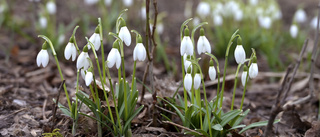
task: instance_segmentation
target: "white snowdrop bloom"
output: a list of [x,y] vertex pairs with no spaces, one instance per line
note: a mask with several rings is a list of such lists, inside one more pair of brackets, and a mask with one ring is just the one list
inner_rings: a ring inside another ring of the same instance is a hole
[[256,6],[257,5],[259,1],[257,0],[249,0],[249,4],[253,6]]
[[184,82],[184,86],[187,91],[190,91],[192,87],[192,77],[190,73],[188,73],[185,75]]
[[245,62],[246,54],[244,49],[242,45],[237,45],[237,46],[234,52],[234,56],[237,63],[238,64],[243,64]]
[[93,76],[92,72],[88,71],[87,72],[85,76],[85,82],[86,86],[89,86],[93,80]]
[[238,3],[232,0],[230,1],[228,1],[224,6],[224,12],[221,13],[223,13],[225,17],[230,17],[234,16],[236,11],[238,11],[239,7]]
[[243,18],[243,11],[240,9],[239,9],[235,12],[234,19],[236,21],[241,21]]
[[184,36],[182,41],[181,43],[180,50],[181,56],[185,54],[186,53],[188,55],[192,55],[193,53],[193,46],[190,36]]
[[76,58],[77,51],[74,43],[72,42],[68,42],[68,43],[65,48],[64,55],[66,59],[67,60],[69,60],[72,56],[72,60],[73,62]]
[[311,20],[310,24],[311,28],[316,29],[317,29],[317,17],[315,17]]
[[216,70],[213,64],[213,60],[210,60],[210,64],[209,62],[210,65],[208,71],[209,77],[211,81],[215,80],[216,78]]
[[292,38],[296,38],[298,34],[298,30],[299,32],[298,27],[296,24],[292,24],[290,28],[290,34]]
[[142,19],[145,20],[146,18],[146,7],[144,5],[140,10],[140,14]]
[[213,15],[213,21],[215,26],[221,26],[223,23],[223,19],[221,15],[217,14],[218,15]]
[[185,72],[187,73],[188,68],[190,67],[191,69],[191,73],[192,71],[192,63],[188,60],[186,59],[191,59],[190,55],[184,54],[183,58],[184,60],[184,64]]
[[89,5],[93,5],[99,2],[99,0],[84,0],[84,2],[85,4],[91,6]]
[[[247,71],[243,71],[241,77],[241,82],[244,87],[246,83],[245,84],[247,76]],[[247,80],[247,82],[248,82],[248,81]]]
[[45,48],[46,49],[42,49],[38,54],[36,59],[37,63],[37,65],[39,68],[42,64],[43,67],[46,67],[48,65],[49,59],[49,55],[47,49]]
[[104,2],[106,6],[110,6],[112,2],[112,0],[104,0]]
[[77,63],[76,65],[78,70],[82,68],[85,70],[87,70],[89,68],[90,64],[89,59],[87,58],[89,58],[87,45],[86,45],[83,50],[80,54],[77,59]]
[[201,77],[200,73],[196,73],[194,77],[194,88],[195,90],[199,89],[199,88],[201,84]]
[[54,1],[50,1],[46,3],[46,8],[48,12],[48,13],[52,15],[56,13],[56,5]]
[[85,70],[81,69],[80,73],[82,78],[84,79],[82,80],[85,80],[85,76],[87,72],[87,70]]
[[[89,39],[89,41],[93,44],[96,51],[98,51],[101,45],[100,34],[98,33],[93,33],[93,34]],[[90,46],[88,42],[88,49],[91,49],[91,44]]]
[[202,53],[207,53],[205,52],[210,53],[211,53],[211,48],[210,44],[208,40],[204,35],[204,30],[202,27],[200,30],[200,36],[197,43],[197,50],[199,55]]
[[127,7],[129,7],[133,4],[133,0],[122,0],[124,5]]
[[306,12],[302,9],[301,8],[299,9],[295,12],[294,19],[297,23],[303,23],[307,20],[307,16]]
[[[121,64],[121,56],[118,49],[118,47],[119,46],[114,46],[109,53],[107,59],[107,65],[110,69],[111,68],[116,64],[116,67],[118,70]],[[114,44],[115,45],[115,43],[118,43],[118,41],[115,41]]]
[[42,16],[39,18],[39,23],[41,28],[43,28],[43,29],[47,27],[47,21],[46,17]]
[[133,55],[133,59],[134,61],[138,60],[139,61],[144,61],[146,57],[146,50],[143,44],[141,43],[137,43],[136,47],[134,48]]
[[197,14],[202,18],[204,18],[209,15],[210,11],[210,7],[209,3],[201,1],[198,5],[197,8]]
[[282,18],[282,14],[281,10],[278,9],[275,13],[274,15],[273,13],[273,19],[278,20]]
[[119,33],[119,37],[120,37],[123,42],[124,40],[124,43],[128,46],[130,46],[131,42],[131,35],[127,27],[126,26],[122,26],[124,27],[121,27]]
[[270,29],[270,28],[272,24],[272,19],[270,17],[266,16],[261,16],[258,18],[259,24],[262,28],[269,29]]
[[258,67],[257,63],[252,63],[249,68],[249,74],[250,78],[255,78],[258,74]]
[[157,29],[157,33],[161,35],[162,34],[164,30],[164,27],[163,23],[158,23],[157,26],[156,31]]

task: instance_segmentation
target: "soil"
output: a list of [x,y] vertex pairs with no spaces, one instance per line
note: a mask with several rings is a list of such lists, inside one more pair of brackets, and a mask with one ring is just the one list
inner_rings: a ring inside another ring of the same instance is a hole
[[[72,119],[64,115],[58,108],[55,118],[53,118],[53,111],[56,106],[52,99],[57,99],[61,82],[59,74],[54,58],[50,55],[50,60],[48,66],[44,68],[36,66],[36,57],[41,47],[43,41],[36,36],[40,34],[35,29],[33,25],[36,21],[37,16],[36,12],[40,9],[39,4],[34,10],[32,7],[38,4],[23,0],[17,0],[11,4],[12,17],[23,23],[29,21],[30,23],[20,28],[22,33],[30,36],[27,37],[5,26],[0,28],[0,119],[0,136],[40,136],[44,133],[48,133],[53,129],[59,129],[64,136],[71,136]],[[318,68],[316,68],[315,79],[315,87],[314,96],[306,102],[296,105],[288,105],[287,109],[278,115],[276,119],[282,119],[279,123],[275,124],[273,130],[275,136],[306,136],[311,137],[320,135],[318,118],[319,98],[315,95],[319,95],[320,77]],[[285,72],[265,72],[261,71],[256,79],[252,80],[246,94],[244,106],[244,110],[250,109],[250,112],[243,122],[246,126],[254,122],[269,120],[272,107],[275,103]],[[159,11],[167,11],[167,16],[164,21],[167,24],[162,39],[169,39],[167,50],[169,59],[174,60],[179,64],[180,57],[179,50],[176,45],[180,44],[178,28],[185,19],[183,15],[184,7],[184,3],[179,0],[158,0]],[[139,115],[133,121],[132,127],[133,135],[138,137],[143,136],[186,136],[183,134],[175,131],[170,124],[161,123],[161,116],[157,115],[159,121],[158,125],[150,125],[153,115],[151,111],[152,101],[152,96],[147,92],[144,101],[140,105],[145,105],[147,109],[143,109]],[[165,97],[170,96],[179,86],[181,76],[168,73],[165,68],[162,62],[154,64],[155,86],[159,96]],[[302,71],[298,71],[285,102],[289,103],[308,95],[309,91],[307,79],[309,70],[303,68]],[[302,4],[306,7],[306,11],[310,16],[315,11],[317,3],[315,0],[298,0],[294,1],[288,0],[278,0],[282,9],[283,17],[286,27],[291,24],[291,19],[298,4]],[[59,62],[64,74],[70,97],[75,97],[76,73],[75,63],[61,58]],[[81,16],[81,12],[71,12],[68,6],[72,3],[78,3],[79,0],[72,0],[68,2],[57,0],[58,9],[57,20],[64,23],[69,23],[74,17]],[[80,117],[79,124],[78,136],[96,136],[95,122],[85,117]],[[225,96],[225,102],[223,108],[229,110],[231,102],[234,81],[233,83],[232,74],[228,76],[232,78],[227,80]],[[261,136],[265,131],[265,127],[258,127],[247,131],[241,136]],[[216,93],[216,84],[210,82],[206,82],[208,89],[208,95],[211,99]],[[145,70],[146,62],[137,64],[137,77],[141,80]],[[96,6],[86,7],[82,1],[77,5],[94,16],[98,16],[97,11],[90,10]],[[243,87],[239,85],[236,91],[236,98],[235,102],[240,105]],[[132,65],[131,50],[127,50],[128,56],[125,60],[125,64]],[[67,105],[66,98],[62,90],[59,99],[62,104]],[[90,24],[90,30],[89,35],[94,31],[95,24]],[[267,63],[263,62],[260,68],[268,68]],[[132,70],[129,66],[126,70],[128,77]],[[106,48],[105,51],[110,51],[110,45],[105,43]],[[84,36],[79,30],[78,40]],[[231,66],[229,70],[235,70],[237,66]],[[307,61],[304,57],[304,63],[301,65],[308,65]],[[159,105],[156,112],[162,112]],[[177,117],[174,122],[181,124]],[[78,43],[85,45],[84,39]],[[87,88],[83,87],[85,92],[90,93]],[[73,32],[69,31],[66,36],[67,37]],[[80,80],[80,84],[84,85],[84,81]],[[110,75],[117,75],[116,71]],[[128,17],[133,21],[134,17]],[[234,108],[240,108],[237,104]],[[110,136],[106,132],[104,136]],[[140,4],[135,4],[136,8]],[[299,53],[293,53],[298,56]],[[141,0],[137,1],[141,4]],[[311,20],[311,16],[307,18]],[[133,45],[129,48],[133,49]]]

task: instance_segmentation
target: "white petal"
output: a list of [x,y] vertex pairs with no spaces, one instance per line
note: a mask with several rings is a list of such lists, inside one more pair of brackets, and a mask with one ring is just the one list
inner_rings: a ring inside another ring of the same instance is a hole
[[134,49],[133,54],[133,60],[136,61],[137,59],[138,46],[137,45]]
[[108,55],[107,60],[108,61],[107,64],[109,68],[112,68],[114,65],[116,61],[115,53],[117,49],[118,50],[119,49],[113,48],[112,48]]
[[120,37],[123,42],[124,40],[124,43],[128,46],[130,46],[131,42],[131,35],[127,27],[125,26],[123,27],[121,27],[119,33],[119,37]]
[[200,55],[202,53],[207,53],[205,52],[211,53],[211,48],[210,44],[208,40],[205,36],[200,36],[198,40],[197,45],[198,54]]
[[77,53],[77,51],[75,46],[72,42],[71,50],[70,48],[71,51],[72,61],[75,61]]
[[[94,33],[89,39],[89,40],[94,46],[96,51],[98,51],[101,45],[100,36],[98,33]],[[92,46],[88,46],[88,49],[92,48],[90,47]]]
[[41,56],[42,50],[37,54],[36,63],[37,61],[37,66],[40,67],[42,61],[42,57]]
[[188,69],[190,66],[192,71],[192,65],[191,64],[193,63],[189,62],[191,61],[185,60],[184,64],[185,68],[185,69],[186,74]]
[[49,55],[47,51],[48,50],[44,50],[42,49],[39,53],[37,57],[37,64],[40,68],[41,63],[43,67],[46,67],[49,61]]
[[65,48],[64,54],[67,61],[68,60],[69,60],[72,54],[72,50],[71,52],[72,48],[71,50],[72,45],[70,44],[73,44],[69,42]]
[[243,86],[245,86],[245,83],[247,75],[247,71],[243,71],[241,77],[241,81]]
[[198,72],[196,75],[195,73],[194,82],[194,89],[197,89],[195,90],[199,89],[201,82],[201,76]]
[[85,80],[86,86],[89,86],[91,83],[93,79],[93,75],[90,71],[86,73],[88,74],[85,75]]
[[207,16],[210,12],[210,5],[206,2],[200,2],[197,7],[197,14],[203,18]]
[[184,86],[187,91],[190,91],[192,86],[192,78],[191,74],[187,73],[184,79]]
[[123,0],[123,3],[126,7],[130,7],[132,5],[133,1],[134,0]]
[[190,37],[187,37],[187,45],[186,54],[189,55],[193,55],[193,48],[194,48],[191,40]]
[[81,72],[81,77],[82,77],[84,81],[85,79],[85,74],[86,76],[85,72],[86,74],[86,70],[81,69],[80,74]]
[[88,59],[89,57],[87,52],[81,52],[81,53],[78,57],[77,62],[76,66],[77,64],[77,69],[81,69],[83,67],[84,70],[87,70],[88,69],[90,64]]
[[252,63],[249,68],[249,74],[250,78],[255,78],[258,74],[258,67],[257,63]]
[[216,79],[216,70],[214,66],[210,66],[209,69],[209,73],[208,71],[210,80],[212,80],[212,81]]
[[187,46],[186,42],[186,38],[184,36],[181,42],[180,49],[180,55],[183,56],[186,52],[186,46],[187,48],[186,44]]
[[39,23],[41,28],[46,28],[47,26],[47,19],[46,18],[42,16],[41,18],[40,16]]
[[55,14],[56,12],[56,5],[53,1],[49,1],[48,3],[47,1],[46,7],[50,15],[51,14]]
[[290,30],[290,34],[292,38],[296,38],[298,34],[298,30],[299,32],[297,25],[293,24],[295,25],[291,25]]
[[143,45],[142,43],[138,43],[137,46],[138,49],[136,50],[138,51],[136,55],[138,56],[138,60],[140,61],[144,61],[144,60],[146,56],[146,50]]
[[115,54],[116,58],[116,67],[118,70],[121,65],[121,56],[119,52],[119,50],[116,50]]
[[294,20],[298,22],[298,23],[302,23],[306,21],[307,20],[307,16],[306,12],[302,9],[298,9],[295,14],[294,16]]
[[200,36],[197,43],[197,50],[199,55],[203,52],[204,44],[203,38],[204,37]]
[[88,52],[85,52],[84,57],[85,57],[84,62],[84,70],[87,70],[89,68],[90,64]]
[[204,39],[204,42],[205,52],[210,53],[211,53],[211,47],[210,43],[206,37],[204,36],[203,35]]
[[245,61],[246,55],[244,49],[242,45],[237,45],[236,49],[235,50],[234,55],[235,59],[238,64],[243,64]]

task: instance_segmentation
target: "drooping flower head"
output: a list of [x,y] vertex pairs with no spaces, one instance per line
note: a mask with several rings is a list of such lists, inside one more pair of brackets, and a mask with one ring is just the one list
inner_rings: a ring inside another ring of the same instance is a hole
[[292,24],[290,27],[290,34],[292,38],[296,38],[298,34],[299,29],[298,28],[297,24]]
[[193,60],[193,56],[184,54],[183,59],[184,57],[184,64],[185,72],[187,73],[188,68],[190,67],[191,69],[191,73],[192,71],[192,63],[187,59],[189,59]]
[[47,18],[46,17],[42,15],[41,17],[40,15],[39,22],[40,28],[44,29],[47,28]]
[[77,63],[76,65],[78,70],[82,68],[85,70],[87,70],[89,68],[90,64],[90,62],[88,52],[88,47],[86,47],[89,45],[84,46],[83,50],[79,56],[78,55]]
[[249,68],[249,74],[250,78],[254,78],[257,77],[258,73],[258,70],[257,59],[258,58],[254,57],[253,56],[252,63]]
[[209,15],[210,11],[210,4],[206,2],[201,1],[198,5],[197,8],[197,14],[202,18],[204,18]]
[[[248,68],[246,65],[244,65],[243,70],[241,77],[241,81],[243,86],[245,86],[246,82],[246,78],[248,80],[247,78]],[[248,82],[248,81],[247,80],[247,82]]]
[[192,80],[191,71],[191,67],[189,67],[186,76],[185,74],[184,83],[184,88],[188,91],[190,91],[192,87]]
[[188,55],[193,55],[193,45],[191,39],[189,35],[189,30],[187,26],[184,31],[184,36],[181,42],[180,51],[182,57],[185,53]]
[[64,53],[65,58],[68,60],[72,57],[72,61],[74,61],[76,58],[77,52],[74,42],[75,41],[73,35],[69,40],[68,44],[66,46]]
[[133,55],[133,60],[136,61],[136,60],[140,61],[144,61],[146,57],[146,50],[142,42],[142,38],[140,34],[136,37],[138,37],[137,40],[138,41],[136,47],[134,48]]
[[199,88],[201,84],[201,74],[198,72],[197,72],[194,77],[194,88],[195,90],[199,89]]
[[120,27],[119,36],[122,41],[128,46],[130,46],[131,42],[131,35],[129,31],[123,18],[120,18]]
[[301,8],[297,10],[294,15],[294,21],[296,21],[298,23],[304,23],[307,19],[307,15],[305,11]]
[[91,66],[86,72],[85,77],[85,82],[86,86],[88,86],[92,83],[93,79],[93,73],[92,72],[93,70]]
[[50,0],[50,1],[46,3],[46,8],[48,12],[48,13],[52,15],[56,13],[56,5],[54,1],[52,0]]
[[[95,30],[95,31],[91,37],[90,36],[89,40],[94,46],[96,51],[98,51],[101,45],[100,31],[99,26],[100,25],[98,25]],[[89,46],[88,49],[91,49],[91,46],[88,44],[90,43],[86,44]]]
[[116,67],[118,70],[121,64],[121,56],[119,52],[119,41],[117,40],[113,43],[113,47],[109,53],[107,59],[107,65],[110,69],[111,68],[116,64]]
[[48,65],[49,59],[49,55],[47,49],[47,44],[45,41],[43,45],[42,44],[42,48],[41,50],[38,54],[36,59],[37,63],[37,65],[39,68],[42,64],[43,67],[46,67]]
[[212,81],[216,79],[216,70],[214,66],[213,60],[211,59],[209,63],[210,64],[208,72],[210,80]]
[[237,42],[237,46],[234,52],[234,56],[237,63],[238,64],[243,64],[245,61],[246,56],[245,51],[242,45],[242,41],[241,37],[238,37]]
[[127,7],[129,7],[133,4],[133,0],[122,0],[124,5]]
[[204,30],[202,27],[200,30],[200,36],[197,43],[197,50],[199,55],[202,53],[207,53],[205,52],[210,53],[211,53],[211,48],[210,44],[208,40],[205,36],[204,34]]

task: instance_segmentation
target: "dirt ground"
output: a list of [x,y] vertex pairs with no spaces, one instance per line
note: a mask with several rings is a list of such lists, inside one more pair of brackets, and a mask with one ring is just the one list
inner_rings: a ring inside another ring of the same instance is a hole
[[[0,54],[0,136],[40,136],[44,133],[49,131],[51,127],[59,128],[61,133],[66,136],[71,136],[72,119],[66,116],[58,109],[56,116],[55,123],[52,122],[54,104],[52,100],[57,98],[58,94],[58,88],[61,82],[59,74],[53,57],[50,58],[49,65],[45,68],[39,68],[36,64],[36,57],[43,41],[37,35],[32,26],[27,26],[21,30],[36,40],[31,41],[9,29],[0,28],[0,45],[1,49]],[[277,118],[282,120],[279,123],[275,124],[273,129],[276,136],[319,136],[320,122],[317,121],[318,117],[319,99],[318,100],[320,81],[319,68],[316,66],[315,81],[315,96],[306,102],[298,105],[289,106],[287,110],[279,114]],[[268,120],[270,116],[272,106],[275,103],[285,72],[268,72],[261,70],[258,77],[251,82],[245,98],[244,110],[250,109],[250,112],[243,122],[243,124],[248,125],[254,122]],[[169,39],[169,48],[175,49],[169,52],[170,59],[180,60],[179,52],[179,48],[171,48],[175,45],[179,45],[179,33],[175,28],[179,28],[184,19],[183,12],[184,4],[181,4],[181,0],[158,0],[159,10],[168,12],[165,22],[170,24],[164,33]],[[152,114],[149,109],[145,109],[141,113],[133,122],[132,127],[134,136],[184,136],[183,134],[176,132],[168,125],[163,123],[157,126],[149,125],[152,118]],[[155,81],[156,88],[161,96],[169,95],[179,87],[179,81],[175,77],[167,73],[162,63],[157,63],[154,71],[155,77],[159,79]],[[298,4],[304,4],[307,13],[312,14],[315,10],[318,3],[316,0],[279,0],[282,11],[285,24],[289,26],[291,23],[291,19]],[[298,71],[294,81],[285,102],[291,102],[308,95],[309,91],[306,81],[308,78],[308,72]],[[76,68],[74,63],[63,60],[60,64],[63,71],[70,96],[74,97],[76,77]],[[16,4],[13,9],[16,14],[21,13],[22,20],[28,20],[35,21],[34,15],[28,7],[28,1],[24,0],[17,0]],[[79,121],[79,129],[90,129],[89,131],[79,130],[79,136],[96,136],[95,122],[82,116]],[[233,83],[232,75],[227,82],[226,87],[224,108],[229,109],[231,103]],[[246,136],[262,136],[265,130],[265,126],[249,130],[241,135]],[[207,82],[208,94],[214,96],[216,92],[214,83]],[[137,74],[141,79],[146,65],[142,63],[137,65]],[[69,20],[68,15],[58,12],[57,21],[68,22]],[[240,104],[242,93],[242,87],[238,87],[236,94],[236,104]],[[148,93],[145,100],[142,104],[150,108],[152,102],[152,98]],[[57,0],[58,8],[65,12],[69,12],[63,5],[64,1]],[[63,91],[60,96],[60,102],[67,104]],[[130,53],[126,63],[130,65],[132,53]],[[309,45],[311,46],[314,40],[312,36]],[[75,13],[69,16],[79,16],[79,13]],[[132,72],[132,68],[128,68],[127,73]],[[229,69],[235,69],[237,66],[233,66]],[[302,65],[308,65],[308,63],[302,63]],[[258,66],[264,68],[269,66]],[[92,14],[98,14],[93,11]],[[312,16],[307,18],[311,20]]]

